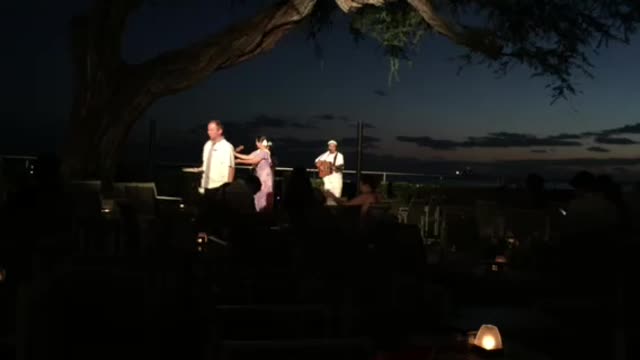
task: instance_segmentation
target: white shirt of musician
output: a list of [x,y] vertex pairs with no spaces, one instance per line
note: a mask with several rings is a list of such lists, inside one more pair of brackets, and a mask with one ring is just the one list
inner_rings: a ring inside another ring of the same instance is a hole
[[[229,172],[229,168],[235,167],[234,147],[225,139],[223,139],[214,144],[210,139],[204,146],[202,155],[203,165],[203,171],[200,191],[204,193],[204,189],[211,189],[216,188],[228,182]],[[208,158],[211,154],[211,159],[207,169]]]
[[[315,161],[315,163],[319,162],[320,161],[327,161],[333,164],[334,163],[334,159],[337,155],[337,157],[335,160],[335,165],[336,167],[340,166],[344,166],[344,159],[343,155],[339,152],[336,152],[332,154],[328,151],[318,157]],[[341,177],[342,173],[340,172],[335,172],[330,175],[338,175],[338,173]]]

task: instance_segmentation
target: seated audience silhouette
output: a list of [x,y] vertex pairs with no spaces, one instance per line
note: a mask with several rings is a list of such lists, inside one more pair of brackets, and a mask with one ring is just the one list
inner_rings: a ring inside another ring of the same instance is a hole
[[547,196],[545,192],[545,181],[543,177],[537,174],[529,174],[526,179],[525,184],[527,192],[528,197],[526,206],[532,209],[545,209],[548,205],[548,201]]
[[604,283],[611,265],[615,258],[615,252],[619,235],[619,216],[616,208],[602,193],[597,191],[597,182],[594,175],[584,171],[577,174],[570,183],[576,191],[575,197],[567,207],[563,232],[562,247],[562,260],[565,269],[574,274],[575,286],[578,286],[578,280],[585,280],[590,284],[584,288],[598,289]]
[[361,217],[364,218],[368,213],[369,208],[373,205],[382,202],[382,197],[376,192],[379,181],[373,176],[366,174],[361,176],[360,185],[360,194],[352,199],[346,201],[336,197],[332,192],[325,191],[326,196],[333,199],[338,205],[347,206],[360,206],[361,212]]
[[596,179],[594,175],[585,171],[583,171],[575,175],[570,184],[575,190],[575,198],[568,204],[566,218],[565,229],[569,234],[587,236],[596,234],[600,234],[612,228],[618,224],[617,210],[613,204],[605,198],[602,192],[598,192]]
[[305,168],[301,167],[294,168],[287,181],[283,198],[283,206],[292,224],[309,221],[315,212],[316,214],[325,202],[318,198]]
[[623,198],[622,187],[618,184],[608,175],[599,175],[596,179],[596,190],[617,209],[618,224],[621,230],[625,231],[629,230],[631,226],[631,222],[629,209]]

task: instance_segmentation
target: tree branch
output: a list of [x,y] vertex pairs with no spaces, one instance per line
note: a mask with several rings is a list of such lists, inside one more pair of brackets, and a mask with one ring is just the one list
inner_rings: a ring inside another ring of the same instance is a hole
[[132,12],[142,4],[142,0],[97,0],[87,15],[73,17],[71,23],[71,54],[73,65],[73,83],[74,103],[71,116],[73,122],[83,118],[86,113],[90,111],[90,106],[95,106],[102,103],[108,96],[105,89],[111,89],[114,83],[120,81],[119,73],[123,70],[123,63],[121,54],[122,38],[125,30],[128,17]]
[[503,47],[489,31],[478,29],[461,29],[457,26],[448,22],[437,14],[431,0],[406,0],[425,20],[435,31],[451,40],[453,42],[469,49],[472,51],[480,53],[494,60],[499,58],[502,54]]
[[142,4],[143,0],[97,0],[89,14],[88,33],[87,33],[90,51],[94,54],[96,59],[100,61],[100,65],[106,68],[110,68],[122,64],[121,50],[123,36],[129,15]]
[[285,2],[280,2],[251,19],[242,23],[232,26],[208,39],[188,47],[162,54],[138,66],[149,77],[150,83],[148,90],[158,97],[173,94],[189,88],[205,78],[214,71],[226,68],[238,64],[270,50],[294,27],[311,14],[317,0],[289,0]]
[[397,0],[335,0],[335,1],[342,11],[346,13],[350,13],[354,12],[358,10],[363,6],[367,5],[380,6],[385,5],[385,4]]

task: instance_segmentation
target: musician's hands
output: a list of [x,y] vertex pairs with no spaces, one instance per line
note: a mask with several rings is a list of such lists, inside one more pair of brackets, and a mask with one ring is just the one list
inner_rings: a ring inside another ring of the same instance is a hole
[[335,199],[337,198],[335,194],[334,195],[331,191],[327,190],[325,190],[323,191],[324,195],[328,198],[336,200]]

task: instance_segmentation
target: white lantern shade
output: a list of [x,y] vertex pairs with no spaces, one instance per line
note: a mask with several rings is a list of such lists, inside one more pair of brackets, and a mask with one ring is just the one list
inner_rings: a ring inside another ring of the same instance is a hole
[[497,327],[493,325],[488,325],[484,324],[486,325],[482,325],[477,333],[474,341],[474,345],[488,351],[492,351],[499,350],[503,349],[502,339],[499,331]]
[[107,214],[112,213],[115,207],[115,203],[113,199],[103,199],[102,202],[102,207],[101,212]]

